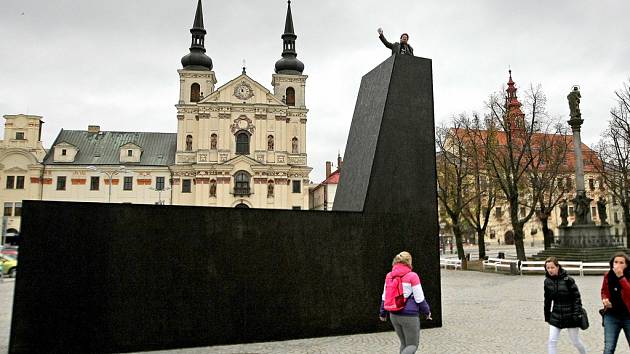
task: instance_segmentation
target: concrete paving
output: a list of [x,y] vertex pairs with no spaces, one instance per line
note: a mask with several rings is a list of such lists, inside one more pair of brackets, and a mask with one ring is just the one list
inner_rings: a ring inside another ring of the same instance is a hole
[[[499,274],[448,270],[442,272],[443,305],[444,317],[442,328],[422,330],[419,353],[443,353],[447,354],[466,353],[520,353],[527,354],[547,352],[546,346],[548,326],[543,319],[543,275],[514,276]],[[398,353],[398,343],[397,336],[391,332],[273,342],[162,351],[153,353],[180,353],[184,354],[203,353],[352,353]],[[603,330],[597,310],[600,306],[599,293],[602,276],[575,276],[576,281],[581,291],[584,305],[590,315],[591,327],[586,331],[580,331],[589,353],[603,352]],[[0,352],[7,352],[14,281],[10,279],[0,284]],[[561,334],[558,353],[576,353],[565,331]],[[630,349],[621,335],[617,353],[630,354]],[[374,320],[378,321],[376,312]]]

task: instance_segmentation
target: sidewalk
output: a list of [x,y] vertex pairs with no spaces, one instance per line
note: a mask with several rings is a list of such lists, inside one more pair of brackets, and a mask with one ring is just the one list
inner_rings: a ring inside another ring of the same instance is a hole
[[[442,270],[443,309],[444,327],[421,331],[421,345],[418,353],[443,354],[461,354],[508,353],[521,354],[546,353],[548,326],[543,320],[543,275],[513,276],[490,273]],[[153,353],[209,354],[251,353],[270,354],[309,353],[398,353],[398,340],[393,332],[273,342],[162,351]],[[589,353],[603,352],[603,331],[597,311],[600,305],[599,294],[602,276],[576,276],[576,281],[581,291],[583,302],[591,321],[591,328],[580,333]],[[0,284],[0,352],[7,352],[10,320],[10,308],[12,301],[14,280],[9,280]],[[567,334],[563,332],[560,338],[559,353],[576,353],[570,343]],[[630,354],[622,334],[616,353]],[[374,321],[378,321],[376,309]]]

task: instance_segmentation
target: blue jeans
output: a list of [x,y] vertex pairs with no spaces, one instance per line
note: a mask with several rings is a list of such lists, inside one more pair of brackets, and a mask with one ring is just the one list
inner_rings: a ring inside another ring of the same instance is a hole
[[604,350],[603,354],[613,354],[616,348],[618,339],[621,329],[623,329],[627,340],[630,347],[630,320],[621,320],[611,314],[605,314],[604,319],[604,337],[605,341]]

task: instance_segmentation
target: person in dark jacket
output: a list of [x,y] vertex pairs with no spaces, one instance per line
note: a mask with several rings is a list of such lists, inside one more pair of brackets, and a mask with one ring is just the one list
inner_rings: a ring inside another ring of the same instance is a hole
[[409,55],[413,56],[413,49],[408,43],[409,36],[407,33],[403,33],[400,37],[400,42],[391,43],[386,40],[383,33],[383,30],[380,28],[377,30],[379,34],[379,38],[384,45],[388,48],[392,50],[392,55],[398,54],[405,55]]
[[628,266],[630,262],[629,256],[622,252],[619,252],[614,255],[610,261],[610,269],[604,276],[601,291],[601,296],[605,311],[604,316],[604,354],[611,354],[615,352],[619,335],[622,328],[630,347],[630,270]]
[[548,257],[545,262],[544,301],[544,310],[545,322],[549,323],[548,354],[557,354],[557,343],[561,329],[566,328],[572,343],[577,349],[580,354],[586,354],[586,349],[579,337],[579,329],[582,314],[581,310],[582,306],[580,292],[575,282],[560,265],[556,257]]

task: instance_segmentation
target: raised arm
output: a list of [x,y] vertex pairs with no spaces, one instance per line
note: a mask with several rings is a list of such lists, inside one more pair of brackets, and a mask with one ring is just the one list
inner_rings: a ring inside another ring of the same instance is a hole
[[384,36],[383,34],[383,30],[380,28],[377,30],[379,34],[379,38],[384,45],[388,48],[391,49],[393,48],[393,44],[387,41]]

